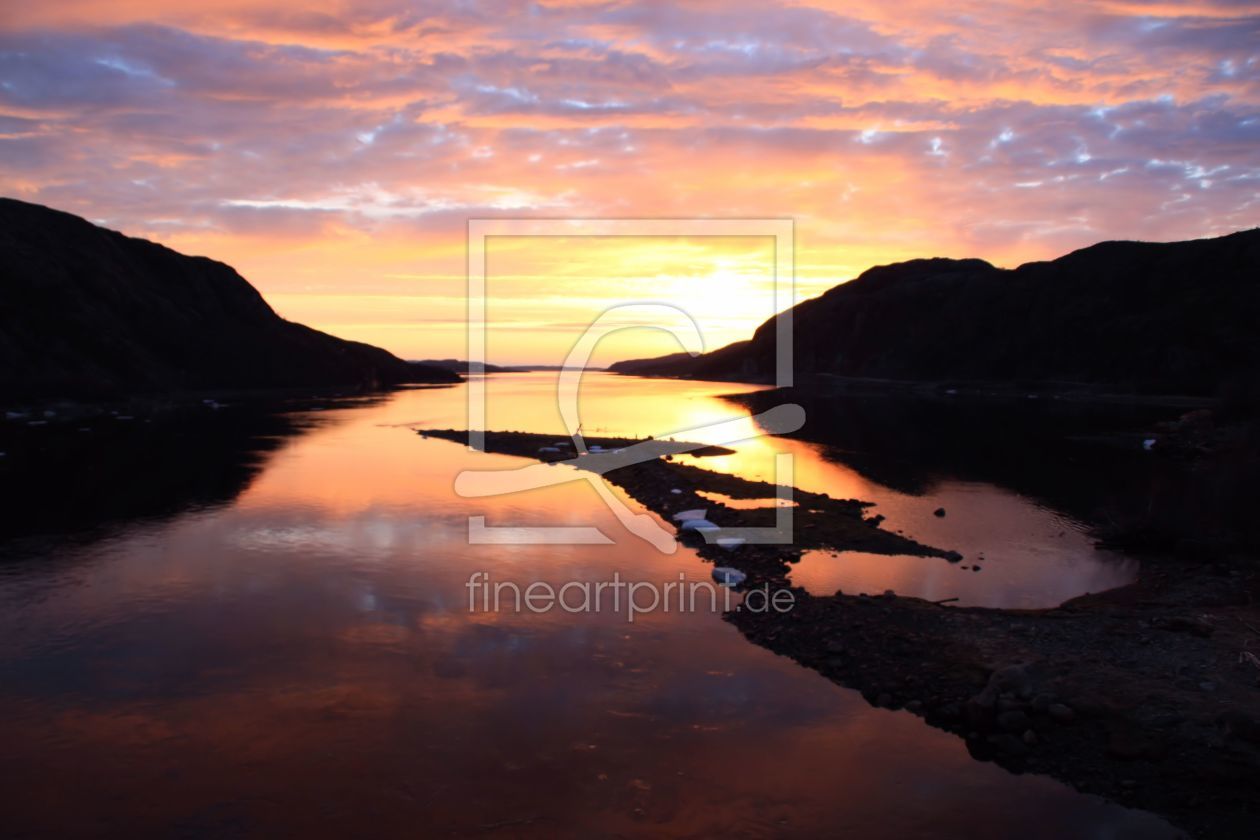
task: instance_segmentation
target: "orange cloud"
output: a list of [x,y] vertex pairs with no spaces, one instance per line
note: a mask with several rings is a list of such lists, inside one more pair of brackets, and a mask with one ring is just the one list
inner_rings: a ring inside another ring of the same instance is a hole
[[[413,356],[460,355],[465,221],[477,217],[791,217],[797,221],[798,289],[808,296],[875,264],[921,255],[981,256],[1004,265],[1045,257],[1104,238],[1182,238],[1219,233],[1260,223],[1260,18],[1226,2],[964,3],[805,2],[780,4],[508,3],[489,12],[463,6],[422,13],[400,0],[303,4],[72,1],[11,9],[0,24],[0,175],[8,192],[235,264],[284,315]],[[678,269],[667,243],[641,242],[612,249],[569,247],[566,261],[502,266],[515,291],[503,304],[502,361],[556,361],[561,331],[628,293],[695,299],[709,296],[744,251],[705,247],[706,275]],[[746,334],[764,315],[751,288],[727,296],[706,327],[720,341]]]

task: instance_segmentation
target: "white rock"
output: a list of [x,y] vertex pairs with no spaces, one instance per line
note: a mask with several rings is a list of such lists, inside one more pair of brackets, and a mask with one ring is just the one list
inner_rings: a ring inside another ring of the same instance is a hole
[[712,575],[715,580],[720,583],[729,586],[736,586],[747,580],[747,575],[740,570],[730,567],[715,567],[712,571]]
[[746,542],[745,538],[739,537],[724,537],[716,539],[716,544],[725,549],[732,550],[742,545]]
[[673,494],[681,494],[682,490],[677,488],[673,488],[670,492]]
[[1142,445],[1144,450],[1151,451],[1157,443],[1157,439],[1153,438],[1149,438],[1144,440]]
[[704,531],[713,530],[719,530],[720,526],[701,517],[700,519],[690,519],[686,520],[682,523],[681,530],[700,530]]
[[674,521],[703,520],[707,514],[707,509],[693,509],[689,510],[681,511],[673,516]]
[[552,446],[539,447],[538,452],[543,453],[557,453],[561,450],[559,448]]

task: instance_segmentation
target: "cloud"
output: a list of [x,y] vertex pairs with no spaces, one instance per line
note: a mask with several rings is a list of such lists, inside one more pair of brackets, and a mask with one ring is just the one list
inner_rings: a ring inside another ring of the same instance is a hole
[[[286,276],[319,277],[329,248],[423,240],[434,250],[434,276],[460,273],[464,220],[481,215],[793,216],[811,285],[842,279],[873,263],[929,253],[984,256],[1005,263],[1043,257],[1102,238],[1182,238],[1260,225],[1260,17],[1250,3],[1118,0],[1036,6],[963,0],[958,4],[806,1],[796,4],[623,2],[457,4],[316,0],[298,9],[284,3],[69,0],[17,9],[0,24],[0,174],[9,192],[172,242],[219,250],[215,257],[259,265],[261,288],[286,288]],[[338,262],[343,279],[323,277],[321,287],[368,282]],[[285,260],[259,257],[267,240]]]

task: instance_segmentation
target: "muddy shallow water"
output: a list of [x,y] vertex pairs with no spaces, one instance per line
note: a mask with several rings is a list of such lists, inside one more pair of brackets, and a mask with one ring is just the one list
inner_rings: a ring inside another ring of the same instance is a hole
[[[478,570],[497,582],[568,581],[708,579],[709,569],[687,549],[665,556],[626,532],[584,481],[493,499],[463,500],[451,488],[459,470],[517,466],[522,461],[415,436],[410,428],[463,426],[466,396],[462,387],[401,391],[384,399],[302,412],[292,433],[277,439],[235,493],[157,517],[119,521],[72,540],[53,534],[0,545],[0,729],[6,747],[0,775],[7,836],[96,835],[123,832],[219,837],[603,834],[906,837],[1173,837],[1163,821],[1079,794],[1050,779],[1016,775],[970,758],[961,742],[908,714],[872,708],[858,695],[746,641],[712,613],[589,614],[470,611],[467,581]],[[997,484],[944,479],[924,492],[891,489],[808,442],[756,439],[703,466],[772,479],[773,451],[792,451],[799,487],[876,502],[888,527],[966,555],[962,565],[935,559],[812,557],[795,572],[806,587],[884,590],[997,605],[1038,606],[1129,579],[1137,570],[1126,559],[1095,550],[1073,518]],[[718,396],[746,386],[638,380],[591,374],[582,391],[583,420],[588,434],[664,435],[748,413]],[[551,373],[491,376],[490,427],[559,432]],[[595,525],[612,541],[602,545],[468,545],[468,518],[481,514],[490,525]]]

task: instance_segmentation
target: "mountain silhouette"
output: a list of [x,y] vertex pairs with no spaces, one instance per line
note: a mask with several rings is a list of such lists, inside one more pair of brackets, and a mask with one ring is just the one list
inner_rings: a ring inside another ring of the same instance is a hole
[[335,337],[279,317],[252,286],[230,266],[208,258],[187,256],[155,243],[98,227],[80,217],[14,199],[0,199],[0,391],[7,397],[96,397],[186,390],[343,387],[366,389],[418,382],[435,383],[460,381],[454,372],[404,361],[380,348]]
[[[794,370],[801,383],[828,376],[894,380],[1056,383],[1081,383],[1128,392],[1214,394],[1241,381],[1254,382],[1260,366],[1260,235],[1260,228],[1211,239],[1169,243],[1103,242],[1050,261],[1029,263],[1007,271],[977,259],[920,259],[878,267],[792,308]],[[725,380],[771,381],[775,378],[775,317],[762,324],[751,338],[696,357],[680,354],[615,363],[610,370],[627,374]]]

